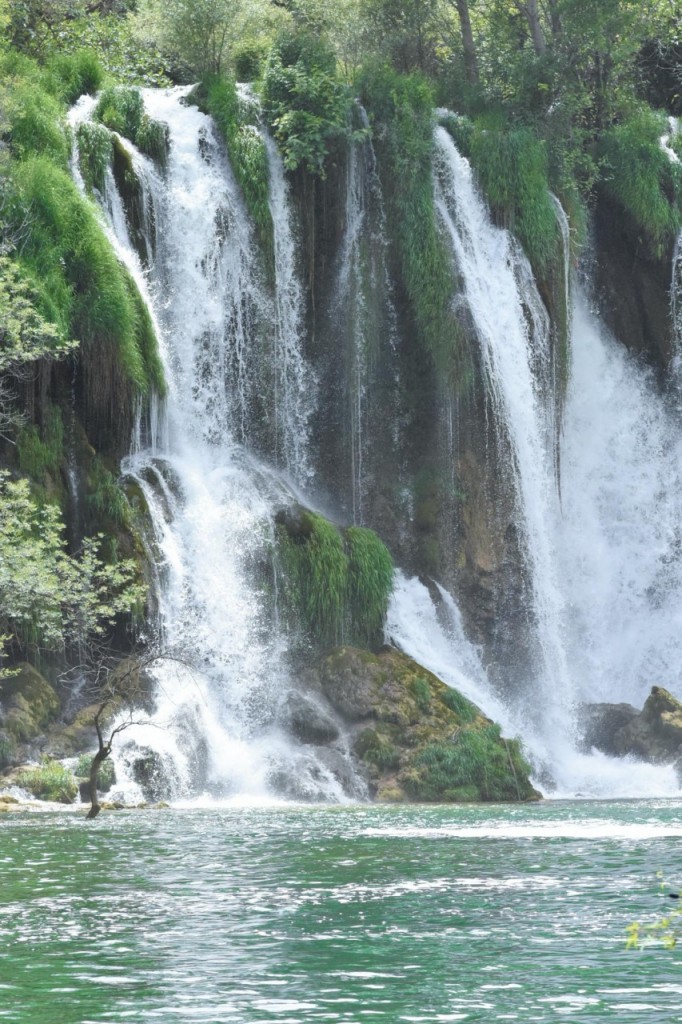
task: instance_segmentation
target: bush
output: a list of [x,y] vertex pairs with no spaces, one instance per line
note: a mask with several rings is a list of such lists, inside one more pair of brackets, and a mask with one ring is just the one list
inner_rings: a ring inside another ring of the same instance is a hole
[[39,766],[21,771],[16,778],[16,784],[26,790],[39,799],[68,804],[72,803],[77,795],[78,789],[73,773],[67,769],[59,762],[45,757]]
[[283,36],[269,53],[263,77],[263,101],[265,115],[279,145],[286,169],[293,170],[300,166],[314,176],[325,178],[327,158],[332,150],[355,136],[361,137],[364,133],[352,130],[351,110],[353,97],[348,87],[337,78],[333,54],[320,38],[306,33]]
[[345,642],[371,647],[381,644],[383,627],[393,582],[393,564],[389,552],[373,531],[354,527],[342,531],[321,516],[305,510],[292,537],[282,526],[279,531],[279,554],[284,577],[284,597],[297,626],[318,646],[326,647]]
[[106,89],[102,92],[94,112],[93,117],[109,129],[135,142],[144,112],[142,97],[138,88],[118,86]]
[[113,157],[113,146],[111,133],[104,125],[89,121],[79,125],[77,131],[79,162],[81,173],[86,186],[89,190],[96,189],[102,192],[104,188],[106,171],[111,165]]
[[479,713],[477,708],[458,691],[448,687],[441,695],[441,699],[446,706],[458,716],[461,722],[465,723],[469,723],[475,720]]
[[664,117],[647,108],[641,108],[624,123],[610,129],[602,135],[599,151],[602,162],[602,171],[599,185],[603,192],[623,209],[646,241],[652,254],[659,258],[679,230],[682,189],[682,167],[671,161],[660,145],[660,138],[668,127]]
[[555,211],[550,198],[545,144],[530,128],[511,126],[497,118],[477,120],[470,139],[469,154],[473,166],[496,219],[517,236],[536,272],[544,272],[559,255],[559,234]]
[[94,95],[102,85],[104,74],[98,59],[94,51],[89,49],[82,49],[73,54],[60,55],[53,58],[48,64],[48,72],[55,83],[57,93],[68,105],[72,105],[81,95],[86,94]]
[[[116,776],[114,764],[110,757],[100,763],[97,780],[97,789],[102,793],[108,792],[116,782]],[[91,767],[93,759],[93,755],[89,754],[82,754],[79,758],[75,770],[75,774],[78,778],[85,779],[89,779]]]

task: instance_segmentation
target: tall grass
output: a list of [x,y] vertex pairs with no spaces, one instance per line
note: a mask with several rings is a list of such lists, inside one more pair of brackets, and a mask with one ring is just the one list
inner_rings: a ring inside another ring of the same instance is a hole
[[680,228],[682,204],[682,169],[679,164],[671,161],[660,145],[660,138],[668,127],[664,116],[642,106],[624,122],[603,133],[599,147],[602,166],[599,188],[624,211],[645,241],[652,255],[660,258]]
[[248,211],[254,223],[265,262],[270,274],[274,274],[274,229],[268,201],[269,191],[269,170],[265,145],[257,129],[255,111],[241,102],[234,82],[225,78],[211,78],[206,80],[198,96],[203,106],[214,119],[225,142],[233,171],[242,191]]
[[288,613],[313,646],[324,649],[342,642],[370,648],[381,644],[383,627],[393,581],[393,564],[389,552],[373,531],[355,527],[341,530],[321,516],[307,511],[302,513],[302,526],[292,537],[283,526],[279,527],[279,557],[284,576],[284,597]]

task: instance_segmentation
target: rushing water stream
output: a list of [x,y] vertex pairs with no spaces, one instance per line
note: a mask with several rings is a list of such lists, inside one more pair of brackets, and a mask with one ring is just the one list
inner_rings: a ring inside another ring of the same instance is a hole
[[72,815],[17,815],[0,822],[0,1021],[10,1024],[140,1024],[151,1021],[184,1024],[282,1024],[396,1022],[512,1021],[553,1023],[565,1017],[591,1024],[605,1020],[627,1024],[671,1024],[682,1019],[682,955],[657,948],[626,952],[625,929],[632,920],[651,920],[668,910],[655,873],[663,872],[669,885],[679,882],[680,802],[581,803],[507,807],[305,809],[292,807],[130,812],[102,816],[89,826]]
[[[140,424],[124,472],[144,492],[153,522],[157,600],[162,630],[173,646],[192,650],[193,670],[170,664],[157,669],[158,709],[152,727],[129,734],[136,746],[120,755],[123,776],[135,750],[156,750],[174,798],[209,792],[260,798],[276,790],[294,797],[336,800],[363,794],[360,783],[341,782],[317,751],[291,740],[278,714],[297,683],[288,666],[288,642],[267,595],[278,587],[267,567],[275,511],[297,497],[313,507],[318,454],[309,437],[316,402],[325,404],[318,377],[304,355],[305,310],[298,270],[296,227],[281,156],[262,127],[269,168],[269,204],[274,230],[274,283],[269,285],[246,210],[213,123],[175,90],[144,90],[147,112],[170,127],[170,156],[164,173],[125,140],[139,181],[144,215],[136,252],[114,177],[109,173],[102,202],[110,238],[146,296],[159,331],[169,386],[168,400]],[[557,384],[556,339],[527,260],[510,234],[494,225],[468,165],[443,127],[434,129],[434,198],[478,341],[494,422],[513,479],[514,517],[525,555],[535,637],[535,667],[510,701],[490,684],[482,654],[468,641],[456,602],[441,586],[439,608],[422,582],[398,574],[387,626],[388,638],[482,707],[512,734],[522,734],[546,785],[563,795],[671,795],[680,789],[673,769],[631,764],[576,751],[574,712],[581,701],[628,700],[641,706],[652,684],[679,687],[682,670],[681,461],[678,417],[644,372],[608,336],[578,285],[569,288],[568,221],[554,201],[564,247],[564,272],[570,339],[570,381],[565,401]],[[372,484],[377,406],[392,421],[381,440],[400,449],[400,415],[393,397],[397,376],[396,324],[386,257],[387,241],[380,185],[370,142],[354,144],[348,158],[345,218],[330,312],[340,353],[325,386],[343,380],[346,465],[339,467],[337,500],[355,523],[364,522]],[[452,401],[432,413],[447,418],[448,462],[454,472],[458,430]],[[675,251],[670,315],[677,326],[680,255]],[[90,116],[94,101],[85,99],[73,109],[72,123]],[[374,390],[383,376],[383,405],[377,404]],[[349,764],[343,741],[336,754]],[[256,102],[243,88],[242,102]]]

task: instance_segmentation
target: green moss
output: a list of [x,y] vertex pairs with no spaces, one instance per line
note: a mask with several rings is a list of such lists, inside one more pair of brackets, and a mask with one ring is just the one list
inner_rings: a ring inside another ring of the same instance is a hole
[[17,774],[16,783],[19,787],[28,790],[31,794],[40,799],[67,804],[72,803],[77,795],[78,789],[73,773],[57,761],[46,758],[36,768],[29,768]]
[[343,642],[372,647],[381,643],[383,626],[393,581],[393,565],[389,552],[373,531],[355,527],[342,531],[323,517],[304,510],[294,532],[281,525],[278,531],[280,560],[284,576],[284,594],[286,605],[299,627],[316,646],[326,647]]
[[524,126],[512,126],[496,118],[483,118],[476,122],[469,143],[470,159],[493,212],[499,222],[515,234],[521,243],[536,272],[544,272],[559,256],[559,235],[555,211],[550,198],[546,149],[544,143],[531,128]]
[[243,193],[247,208],[254,223],[269,274],[274,275],[274,232],[269,203],[269,172],[267,154],[264,142],[257,128],[257,108],[241,101],[233,81],[222,78],[212,78],[205,82],[199,97],[203,108],[214,118],[227,147],[231,166]]
[[345,532],[348,565],[347,596],[351,621],[350,628],[352,642],[374,646],[381,636],[393,584],[394,568],[389,551],[377,535],[371,530],[358,527],[349,527]]
[[431,689],[426,679],[420,676],[418,676],[410,682],[410,690],[414,698],[417,705],[422,712],[428,712],[431,700]]
[[440,370],[449,377],[453,376],[464,386],[468,378],[469,357],[450,311],[453,288],[453,271],[451,258],[437,227],[432,186],[432,123],[434,98],[430,85],[419,75],[401,76],[387,68],[366,73],[361,84],[361,95],[373,121],[375,146],[392,235],[396,244],[401,274],[421,339],[430,352]]
[[407,773],[404,782],[406,789],[414,799],[429,801],[462,799],[462,790],[469,794],[467,798],[487,801],[523,799],[532,796],[532,789],[524,782],[529,770],[516,741],[501,741],[499,727],[492,724],[476,729],[464,729],[448,743],[441,742],[431,743],[424,747],[415,758],[411,772]]
[[141,151],[162,165],[167,161],[169,145],[169,131],[167,125],[151,118],[143,113],[135,137],[136,144]]
[[144,112],[143,101],[139,89],[132,87],[117,86],[105,89],[101,94],[92,117],[110,129],[135,142]]
[[366,729],[361,734],[355,744],[355,752],[366,762],[377,767],[380,771],[388,771],[398,768],[400,761],[400,752],[387,736],[380,731],[372,729]]
[[448,687],[441,694],[441,699],[446,706],[457,715],[460,720],[465,723],[469,723],[475,720],[478,715],[478,709],[460,693],[456,690]]
[[101,459],[96,455],[92,461],[88,475],[86,502],[91,515],[98,523],[105,519],[111,524],[125,528],[130,527],[130,510],[125,493],[114,476],[106,467]]
[[624,123],[603,133],[600,140],[599,151],[603,167],[598,187],[622,208],[633,223],[637,232],[644,238],[652,255],[660,258],[680,228],[682,203],[682,169],[679,164],[671,161],[660,145],[660,137],[666,132],[667,124],[664,117],[647,108],[641,108]]
[[49,404],[45,407],[43,428],[40,432],[34,425],[27,425],[21,428],[17,437],[17,447],[19,466],[22,472],[31,477],[34,481],[43,482],[46,473],[57,478],[64,457],[63,442],[64,434],[63,423],[60,408]]
[[85,122],[78,126],[77,133],[79,160],[80,169],[86,186],[89,190],[96,189],[103,192],[105,181],[105,174],[113,159],[113,147],[111,134],[105,126],[95,122]]

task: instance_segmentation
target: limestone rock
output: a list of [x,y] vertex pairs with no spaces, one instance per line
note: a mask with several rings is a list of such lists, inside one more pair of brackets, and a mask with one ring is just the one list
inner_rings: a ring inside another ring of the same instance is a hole
[[641,712],[629,705],[615,705],[605,704],[589,705],[584,709],[585,723],[584,739],[586,747],[592,746],[612,756],[633,756],[651,763],[682,763],[682,703],[668,691],[661,687],[654,686]]
[[20,664],[18,674],[0,681],[0,728],[7,738],[5,742],[9,744],[25,743],[41,735],[47,725],[55,719],[59,711],[60,705],[59,699],[54,689],[44,677],[32,666],[26,663]]
[[529,768],[521,754],[517,741],[503,739],[497,726],[474,705],[401,652],[386,647],[377,655],[345,646],[330,653],[308,676],[308,684],[324,696],[345,722],[352,738],[354,753],[366,773],[370,790],[379,801],[398,802],[409,800],[429,802],[537,799],[539,795],[532,787],[528,778]]

